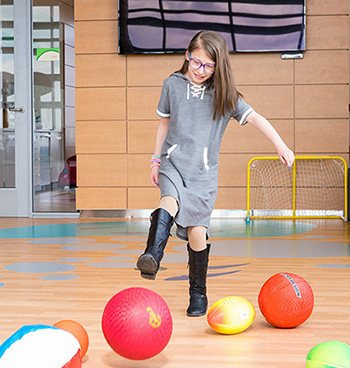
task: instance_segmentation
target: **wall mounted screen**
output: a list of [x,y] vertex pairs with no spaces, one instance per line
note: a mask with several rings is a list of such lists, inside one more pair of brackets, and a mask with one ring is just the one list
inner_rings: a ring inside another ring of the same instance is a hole
[[204,29],[217,31],[223,35],[227,42],[230,52],[299,51],[305,50],[305,0],[213,0],[192,1],[182,0],[119,0],[119,54],[173,53],[183,53],[194,34]]

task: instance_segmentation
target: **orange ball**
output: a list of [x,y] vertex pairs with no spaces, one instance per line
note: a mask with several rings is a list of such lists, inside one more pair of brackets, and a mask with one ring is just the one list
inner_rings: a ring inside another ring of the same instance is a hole
[[72,320],[62,320],[56,323],[52,326],[59,328],[68,332],[72,334],[79,342],[81,349],[81,357],[82,359],[85,355],[88,349],[89,345],[89,338],[87,332],[83,326],[77,322]]
[[312,289],[308,282],[298,275],[290,273],[279,273],[269,278],[263,285],[259,293],[258,301],[260,309],[267,322],[276,327],[283,328],[291,328],[299,326],[309,318],[312,312],[314,304],[314,298]]

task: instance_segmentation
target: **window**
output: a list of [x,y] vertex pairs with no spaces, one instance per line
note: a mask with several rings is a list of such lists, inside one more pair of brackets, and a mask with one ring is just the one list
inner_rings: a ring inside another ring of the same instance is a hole
[[239,1],[229,0],[200,1],[176,0],[119,0],[119,54],[172,53],[183,53],[194,34],[203,29],[217,31],[223,35],[228,45],[230,52],[287,51],[305,51],[305,0],[243,0]]

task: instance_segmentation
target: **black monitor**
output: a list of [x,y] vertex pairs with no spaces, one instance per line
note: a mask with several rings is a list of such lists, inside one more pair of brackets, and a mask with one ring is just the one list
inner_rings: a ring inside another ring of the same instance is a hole
[[298,52],[305,50],[305,0],[191,0],[119,0],[119,54],[128,54],[184,53],[193,35],[201,30],[213,30],[219,32],[226,39],[230,52],[265,52],[269,51]]

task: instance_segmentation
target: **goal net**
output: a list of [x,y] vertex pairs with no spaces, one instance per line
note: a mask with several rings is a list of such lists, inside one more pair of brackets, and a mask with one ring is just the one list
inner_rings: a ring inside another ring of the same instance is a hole
[[276,157],[256,157],[249,161],[248,168],[247,199],[247,218],[340,218],[347,219],[347,165],[344,159],[340,157],[320,157],[300,156],[295,159],[292,169],[287,167]]

